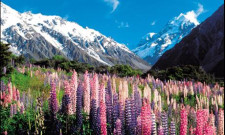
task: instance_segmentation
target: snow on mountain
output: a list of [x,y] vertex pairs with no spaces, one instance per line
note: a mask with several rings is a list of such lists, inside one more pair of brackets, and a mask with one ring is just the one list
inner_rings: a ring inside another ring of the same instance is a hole
[[158,33],[149,33],[143,37],[139,43],[138,47],[133,50],[132,51],[152,65],[154,65],[159,58],[168,50],[174,47],[174,45],[181,41],[181,39],[190,33],[192,29],[196,27],[199,23],[197,19],[197,15],[194,11],[190,11],[185,14],[181,13],[179,16],[175,17],[167,23],[167,25]]
[[123,44],[120,44],[115,41],[114,40],[103,35],[99,32],[93,29],[87,28],[89,27],[84,28],[78,24],[74,22],[67,21],[58,16],[48,16],[40,14],[34,14],[29,11],[29,12],[20,13],[8,6],[1,2],[1,41],[7,42],[11,44],[11,49],[14,53],[18,55],[22,54],[30,58],[40,59],[45,58],[49,58],[57,54],[63,55],[70,59],[76,59],[82,62],[85,62],[96,65],[106,65],[111,66],[117,64],[128,64],[137,68],[144,69],[149,69],[149,65],[144,61],[138,57],[132,52]]

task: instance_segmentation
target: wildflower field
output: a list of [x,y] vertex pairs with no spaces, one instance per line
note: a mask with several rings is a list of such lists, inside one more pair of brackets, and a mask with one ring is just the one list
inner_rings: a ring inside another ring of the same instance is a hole
[[88,73],[88,70],[83,74],[78,74],[75,70],[68,73],[60,69],[56,70],[49,68],[43,68],[31,65],[29,66],[17,67],[11,74],[6,76],[1,79],[0,107],[1,125],[1,134],[38,135],[67,135],[71,134],[90,135],[181,135],[224,135],[224,88],[217,84],[213,85],[199,82],[189,81],[179,81],[171,80],[163,81],[154,78],[150,75],[145,78],[140,78],[139,76],[127,77],[122,78],[115,75],[107,74]]

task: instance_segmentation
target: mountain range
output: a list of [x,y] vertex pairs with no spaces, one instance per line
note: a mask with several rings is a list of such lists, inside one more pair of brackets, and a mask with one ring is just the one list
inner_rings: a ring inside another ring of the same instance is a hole
[[146,61],[152,65],[154,65],[161,56],[168,50],[172,48],[178,43],[182,40],[182,38],[189,34],[193,28],[200,24],[199,23],[197,19],[197,13],[194,12],[196,11],[190,11],[185,14],[181,13],[179,16],[175,17],[171,20],[157,33],[152,32],[145,35],[141,40],[138,45],[138,47],[133,50],[132,51]]
[[8,6],[1,2],[1,42],[11,43],[11,50],[14,54],[19,55],[23,54],[27,58],[33,58],[39,60],[45,58],[50,58],[56,55],[62,55],[71,60],[76,60],[87,63],[97,66],[101,65],[105,65],[112,66],[116,64],[127,64],[135,68],[141,69],[144,71],[150,69],[150,65],[132,52],[123,44],[118,43],[111,38],[105,36],[99,32],[93,29],[87,28],[89,27],[84,28],[77,23],[68,21],[58,16],[48,16],[40,14],[35,14],[28,12],[20,13]]
[[152,68],[153,69],[165,69],[169,67],[183,65],[191,65],[200,66],[207,72],[215,75],[215,77],[219,78],[223,78],[224,76],[224,5],[222,5],[218,10],[203,22],[191,31],[191,33],[185,37],[177,44],[171,49],[164,53]]

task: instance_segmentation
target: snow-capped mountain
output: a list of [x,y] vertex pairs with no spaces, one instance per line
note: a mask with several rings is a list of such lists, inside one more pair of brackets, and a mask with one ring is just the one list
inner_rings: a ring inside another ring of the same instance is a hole
[[216,78],[220,79],[224,78],[224,5],[225,4],[221,5],[217,11],[216,11],[209,17],[203,22],[191,31],[192,32],[185,37],[177,44],[171,49],[165,52],[156,63],[152,68],[153,69],[161,70],[166,69],[170,67],[177,66],[188,65],[201,66],[206,72],[211,74],[215,76]]
[[74,59],[91,64],[96,65],[106,65],[111,66],[117,64],[128,64],[136,68],[146,70],[150,68],[148,63],[141,59],[128,49],[125,45],[117,43],[116,41],[103,35],[99,32],[89,28],[84,28],[76,23],[65,20],[58,16],[48,16],[40,14],[33,14],[30,12],[20,13],[8,6],[1,2],[1,41],[6,42],[11,44],[11,49],[14,53],[18,55],[22,54],[29,58],[33,58],[37,60],[44,58],[50,58],[57,54],[62,55],[72,60]]
[[153,66],[160,57],[164,53],[168,50],[174,47],[174,45],[181,41],[181,39],[190,33],[192,29],[199,25],[199,22],[198,22],[196,13],[194,11],[190,11],[185,14],[181,13],[179,16],[174,18],[168,22],[162,30],[158,33],[149,33],[142,38],[137,48],[134,49],[133,52],[145,60]]

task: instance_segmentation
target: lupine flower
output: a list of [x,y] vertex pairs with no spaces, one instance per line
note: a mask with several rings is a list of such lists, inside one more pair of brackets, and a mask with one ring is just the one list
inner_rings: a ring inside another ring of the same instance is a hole
[[216,132],[214,131],[216,131],[214,127],[208,124],[206,124],[204,128],[204,130],[203,134],[206,135],[216,135]]
[[122,128],[122,134],[125,134],[125,130],[124,132],[125,128],[124,130],[125,121],[125,116],[124,118],[125,113],[124,106],[120,101],[119,106],[119,119],[121,120]]
[[152,133],[151,134],[153,135],[157,135],[156,122],[156,120],[154,112],[152,110],[151,114],[151,118],[152,124],[151,123],[152,130],[151,128]]
[[55,117],[56,112],[57,114],[58,108],[58,104],[56,92],[55,82],[53,80],[51,83],[51,90],[50,94],[49,105],[50,111],[53,115]]
[[131,99],[126,99],[125,104],[125,124],[126,128],[125,126],[126,134],[133,135],[135,134],[135,129],[134,131],[135,127],[135,123],[132,118],[133,117],[134,117],[132,114],[132,109],[133,105]]
[[162,124],[164,135],[168,135],[168,120],[167,115],[164,111],[164,113],[161,113],[161,118]]
[[142,127],[141,120],[141,116],[138,116],[137,119],[136,133],[136,135],[142,135]]
[[21,103],[20,112],[22,115],[24,112],[24,105],[25,104]]
[[116,121],[116,125],[114,131],[114,135],[122,135],[122,133],[121,129],[122,125],[120,119],[117,119]]
[[170,135],[176,135],[176,129],[175,122],[173,121],[171,121],[170,126]]
[[108,80],[107,87],[105,90],[105,98],[106,108],[107,122],[108,126],[107,124],[107,130],[108,134],[112,134],[113,129],[112,126],[113,125],[112,120],[113,122],[112,113],[112,108],[113,110],[112,101],[112,95],[111,86],[111,82],[112,81]]
[[95,99],[97,104],[97,107],[99,107],[99,101],[100,103],[99,98],[99,87],[98,76],[99,75],[95,74],[94,75],[91,85],[92,83],[91,87],[92,85],[91,90],[91,99]]
[[119,117],[119,106],[118,99],[118,95],[116,92],[113,96],[113,110],[112,114],[113,120],[113,129],[115,129],[116,121]]
[[101,124],[101,135],[107,135],[107,131],[106,116],[106,107],[104,102],[102,100],[100,103],[100,118],[101,122],[100,120]]
[[90,84],[88,71],[86,71],[84,75],[84,86],[83,84],[84,90],[84,112],[88,114],[89,116],[90,110]]
[[141,112],[142,103],[140,94],[138,90],[137,85],[135,85],[134,90],[134,99],[136,110],[136,115],[139,116]]
[[83,94],[83,88],[81,83],[79,83],[77,90],[77,99],[76,104],[77,102],[76,109],[76,129],[78,133],[81,132],[82,128],[82,118],[83,120],[82,113],[82,104],[83,98],[82,100]]
[[186,135],[187,133],[187,126],[188,122],[187,117],[187,112],[185,108],[185,107],[182,106],[180,113],[180,135]]
[[143,135],[147,135],[151,134],[151,112],[150,105],[147,103],[145,101],[142,107],[141,114],[141,119],[142,133]]
[[17,114],[17,105],[15,104],[13,104],[13,113],[14,115]]
[[63,111],[64,111],[68,114],[73,114],[73,111],[71,101],[70,84],[69,86],[69,84],[66,80],[64,83],[65,91],[63,98],[62,105],[63,103]]
[[91,102],[90,117],[90,128],[92,129],[93,133],[94,134],[98,134],[94,131],[96,131],[97,125],[96,126],[97,122],[97,115],[96,100],[94,99],[93,98]]
[[13,117],[14,113],[13,114],[14,110],[13,104],[11,104],[10,107],[10,117]]
[[164,128],[160,125],[158,128],[158,135],[164,135]]
[[224,110],[220,109],[219,112],[218,125],[218,135],[224,135]]
[[77,80],[77,75],[76,71],[73,71],[73,73],[72,77],[70,81],[71,91],[71,102],[72,106],[73,114],[76,113],[76,102],[77,98],[76,100],[77,93],[77,89],[78,85]]
[[202,109],[198,109],[200,110],[197,110],[196,116],[197,120],[196,133],[196,135],[203,135],[204,121],[204,111]]

